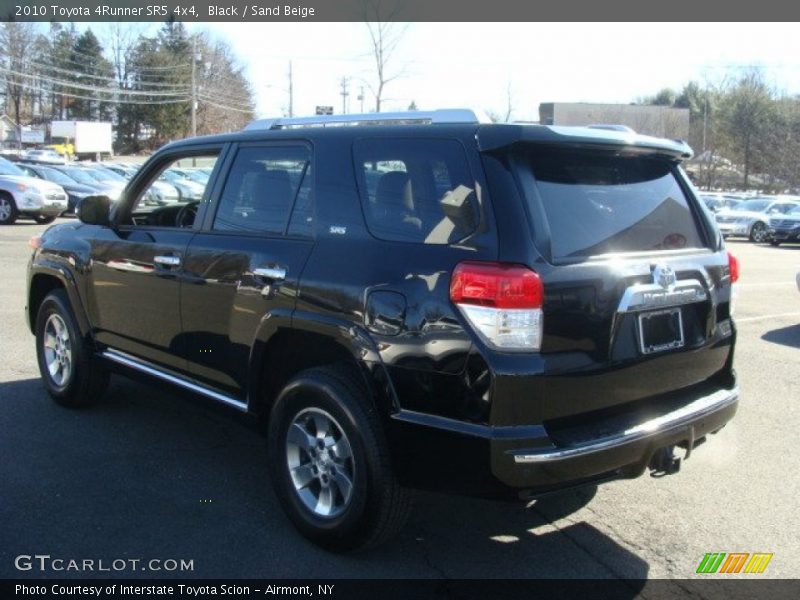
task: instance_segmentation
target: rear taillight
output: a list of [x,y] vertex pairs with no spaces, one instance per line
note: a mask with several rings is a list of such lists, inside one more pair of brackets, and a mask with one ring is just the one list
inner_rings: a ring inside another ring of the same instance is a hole
[[731,289],[729,305],[729,315],[733,316],[735,312],[737,290],[738,286],[734,285],[739,279],[740,275],[740,266],[739,261],[729,250],[727,253],[728,259],[729,273],[731,284]]
[[730,278],[732,284],[737,282],[739,278],[740,273],[740,269],[739,260],[729,251],[727,252]]
[[538,351],[541,346],[543,319],[542,308],[544,293],[543,285],[538,274],[526,267],[499,263],[463,262],[454,269],[450,287],[450,297],[479,335],[490,345],[500,350],[521,351]]

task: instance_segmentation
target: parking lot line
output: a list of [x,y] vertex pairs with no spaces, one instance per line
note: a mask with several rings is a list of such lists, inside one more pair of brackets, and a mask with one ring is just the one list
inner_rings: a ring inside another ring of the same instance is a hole
[[735,284],[739,287],[756,287],[769,286],[792,285],[796,285],[796,281],[782,281],[778,282],[757,282],[739,283]]
[[740,318],[734,318],[736,323],[740,323],[760,320],[781,318],[784,317],[800,316],[800,312],[791,312],[787,313],[782,313],[766,315],[761,315],[752,317]]

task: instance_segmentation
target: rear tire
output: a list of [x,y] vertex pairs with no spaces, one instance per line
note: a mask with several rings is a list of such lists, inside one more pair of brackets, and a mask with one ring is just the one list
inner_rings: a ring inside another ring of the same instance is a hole
[[11,225],[18,219],[18,212],[13,197],[9,194],[4,192],[0,194],[0,225]]
[[36,216],[34,219],[36,223],[42,225],[52,223],[57,218],[53,216]]
[[396,534],[403,526],[410,512],[411,492],[399,485],[391,468],[385,435],[374,406],[362,381],[346,368],[325,367],[306,370],[294,377],[281,391],[271,411],[268,434],[271,479],[284,511],[302,535],[327,550],[337,552],[361,550],[378,545]]
[[770,241],[770,245],[774,247],[776,247],[780,246],[780,242],[776,241]]
[[88,343],[81,335],[71,309],[67,295],[63,289],[56,289],[48,294],[41,304],[37,315],[35,331],[38,364],[44,386],[54,401],[63,406],[73,408],[87,407],[99,401],[108,385],[109,375],[107,371],[93,355]]

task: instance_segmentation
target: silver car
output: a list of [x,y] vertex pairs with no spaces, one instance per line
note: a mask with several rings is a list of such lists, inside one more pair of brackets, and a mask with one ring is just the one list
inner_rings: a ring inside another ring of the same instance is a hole
[[4,159],[0,158],[0,225],[9,225],[14,223],[18,217],[29,217],[42,224],[51,222],[68,209],[68,196],[62,187],[54,183],[29,176],[15,165]]
[[787,212],[800,205],[797,200],[783,197],[757,197],[743,202],[731,209],[723,209],[715,214],[716,222],[719,229],[723,236],[740,236],[749,238],[751,241],[760,243],[768,240],[770,218]]

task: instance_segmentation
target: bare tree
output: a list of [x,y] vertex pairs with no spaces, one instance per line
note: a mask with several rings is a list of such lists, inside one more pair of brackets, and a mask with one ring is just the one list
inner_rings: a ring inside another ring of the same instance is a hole
[[145,32],[145,25],[141,23],[132,23],[114,22],[108,24],[102,38],[105,46],[108,50],[114,70],[115,76],[119,83],[120,87],[126,87],[126,83],[130,74],[130,68],[136,48]]
[[5,81],[7,105],[10,101],[14,114],[14,118],[17,128],[17,143],[21,145],[21,121],[23,117],[23,101],[27,90],[30,86],[30,81],[27,77],[31,70],[30,61],[30,50],[37,40],[37,31],[35,23],[25,22],[3,22],[0,31],[0,66],[3,70],[0,74]]
[[504,122],[510,122],[514,111],[514,97],[513,93],[512,84],[510,80],[507,82],[506,95],[506,108]]
[[367,83],[375,98],[375,112],[380,112],[386,86],[390,83],[403,75],[403,69],[395,70],[392,60],[399,45],[408,28],[407,24],[398,23],[395,21],[400,11],[399,3],[386,3],[381,0],[363,0],[363,12],[365,24],[368,30],[371,46],[371,52],[375,65],[375,83]]
[[773,93],[765,82],[763,72],[757,69],[745,72],[724,99],[721,109],[725,124],[724,131],[728,153],[742,166],[744,188],[748,187],[750,177],[754,170],[764,168],[763,151],[766,145],[767,124],[774,119],[774,110]]

